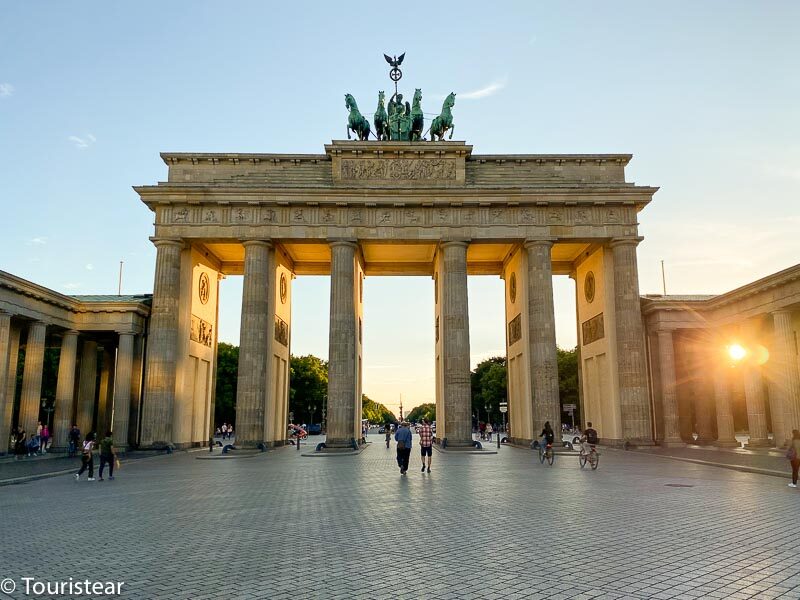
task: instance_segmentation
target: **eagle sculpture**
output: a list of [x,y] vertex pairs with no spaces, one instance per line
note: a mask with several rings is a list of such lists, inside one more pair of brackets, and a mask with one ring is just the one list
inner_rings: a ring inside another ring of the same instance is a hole
[[405,52],[398,57],[397,56],[391,57],[385,54],[384,55],[386,60],[389,65],[395,68],[399,67],[402,63],[405,55]]

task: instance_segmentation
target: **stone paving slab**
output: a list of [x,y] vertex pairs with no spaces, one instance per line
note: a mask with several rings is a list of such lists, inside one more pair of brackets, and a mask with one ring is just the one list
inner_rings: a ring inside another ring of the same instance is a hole
[[681,460],[712,466],[781,477],[791,478],[791,468],[782,450],[750,450],[742,448],[735,449],[694,446],[685,446],[687,447],[663,448],[642,448],[634,451],[671,459]]
[[[0,489],[0,579],[30,577],[52,581],[74,579],[124,581],[123,598],[318,598],[322,599],[383,598],[596,598],[640,600],[655,598],[800,598],[800,563],[796,558],[799,494],[777,478],[664,459],[638,452],[606,451],[598,471],[581,470],[575,457],[557,456],[554,466],[540,465],[534,451],[503,447],[497,455],[483,457],[445,453],[434,454],[432,474],[422,473],[415,443],[409,474],[400,477],[393,449],[376,442],[368,452],[334,461],[306,460],[290,446],[243,461],[198,461],[190,454],[178,453],[160,460],[130,462],[113,482],[76,482],[68,475]],[[17,590],[10,598],[27,598]]]

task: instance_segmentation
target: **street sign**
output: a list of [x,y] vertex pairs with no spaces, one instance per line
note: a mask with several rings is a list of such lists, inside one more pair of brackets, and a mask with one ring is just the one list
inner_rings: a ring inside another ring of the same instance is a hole
[[566,411],[572,411],[577,409],[577,405],[575,404],[564,404],[563,406],[563,410]]
[[506,413],[508,410],[507,406],[505,406],[501,405],[499,409],[500,412],[502,413]]

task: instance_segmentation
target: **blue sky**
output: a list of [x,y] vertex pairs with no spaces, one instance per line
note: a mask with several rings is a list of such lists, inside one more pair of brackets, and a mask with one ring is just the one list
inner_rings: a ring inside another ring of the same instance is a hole
[[[166,179],[160,151],[267,152],[321,152],[324,142],[345,137],[344,93],[353,93],[365,112],[372,112],[378,90],[390,90],[383,53],[406,53],[402,89],[422,88],[424,112],[437,113],[444,94],[456,91],[456,137],[473,145],[477,153],[631,152],[635,156],[627,170],[629,180],[662,188],[640,216],[643,241],[639,250],[641,291],[661,291],[660,260],[665,260],[669,293],[717,293],[798,263],[800,163],[800,37],[796,33],[800,9],[798,2],[542,2],[376,3],[140,2],[132,3],[6,2],[0,22],[0,199],[4,214],[0,268],[65,293],[116,293],[118,261],[125,260],[124,292],[151,292],[155,251],[149,241],[153,217],[130,187]],[[401,392],[408,406],[433,399],[433,293],[429,279],[369,278],[366,283],[365,392],[395,406]],[[297,278],[295,285],[293,352],[327,355],[327,283],[324,278]],[[502,283],[497,278],[470,279],[472,359],[503,353]],[[576,343],[572,282],[556,277],[557,336],[563,347]],[[240,277],[223,281],[220,338],[237,342]]]

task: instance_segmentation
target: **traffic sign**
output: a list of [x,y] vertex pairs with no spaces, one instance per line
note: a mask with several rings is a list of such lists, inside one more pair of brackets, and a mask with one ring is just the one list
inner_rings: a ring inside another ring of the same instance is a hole
[[506,413],[508,410],[507,406],[505,406],[501,405],[499,409],[500,412],[502,413]]

